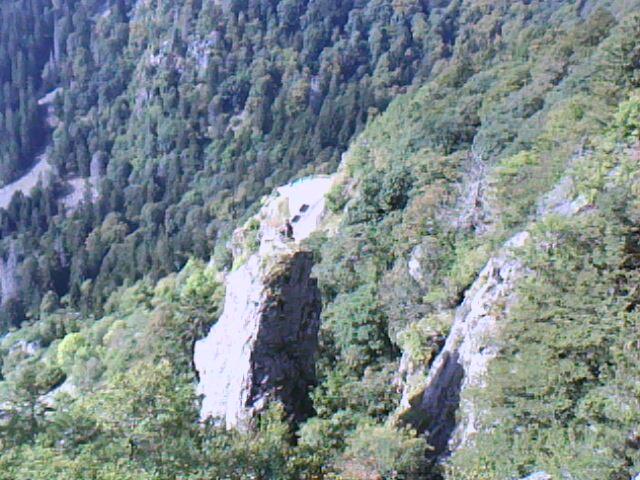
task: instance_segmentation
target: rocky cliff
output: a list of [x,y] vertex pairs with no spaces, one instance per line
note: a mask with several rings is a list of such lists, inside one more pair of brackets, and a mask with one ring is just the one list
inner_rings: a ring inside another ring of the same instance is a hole
[[472,403],[464,398],[463,392],[472,387],[483,387],[482,378],[492,358],[496,356],[499,348],[498,343],[499,322],[505,315],[514,298],[514,286],[523,273],[523,266],[513,254],[513,249],[523,246],[529,236],[527,232],[521,232],[510,239],[496,256],[489,261],[466,294],[464,302],[457,309],[451,331],[442,350],[433,362],[426,380],[423,392],[412,399],[404,398],[403,403],[411,410],[416,409],[419,413],[418,417],[428,432],[429,442],[438,453],[446,451],[452,439],[457,445],[466,442],[475,429],[475,421],[478,414]]
[[[468,392],[472,389],[485,388],[484,378],[490,363],[500,351],[500,337],[501,327],[508,318],[509,308],[516,300],[516,288],[520,279],[527,273],[516,251],[525,245],[530,236],[529,231],[522,231],[511,237],[486,264],[465,294],[463,301],[456,310],[451,330],[442,349],[427,370],[428,374],[422,381],[418,378],[424,369],[424,365],[414,365],[409,355],[405,352],[401,364],[401,372],[407,377],[400,405],[400,418],[412,424],[425,433],[436,454],[451,452],[472,442],[474,434],[480,426],[482,414]],[[582,196],[573,197],[573,185],[570,177],[565,177],[547,194],[542,197],[538,203],[536,214],[538,220],[550,215],[572,216],[587,210],[588,201]],[[409,268],[414,278],[421,278],[425,273],[421,272],[415,257],[415,250],[409,260]]]
[[[311,277],[314,256],[300,243],[320,226],[324,213],[324,196],[332,184],[332,177],[312,177],[282,187],[264,203],[259,213],[233,234],[234,269],[225,279],[226,292],[222,314],[207,336],[195,344],[194,362],[199,374],[198,392],[203,396],[201,418],[218,418],[229,428],[247,426],[254,414],[262,409],[272,398],[281,401],[293,419],[302,419],[312,411],[307,389],[315,382],[315,358],[321,303],[316,280]],[[286,234],[286,220],[291,220],[292,236]]]

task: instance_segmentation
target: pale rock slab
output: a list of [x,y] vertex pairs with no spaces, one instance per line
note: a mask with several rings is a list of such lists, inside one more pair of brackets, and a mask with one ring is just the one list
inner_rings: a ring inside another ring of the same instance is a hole
[[[462,395],[467,389],[484,385],[483,379],[490,362],[498,353],[496,333],[499,329],[498,322],[514,299],[514,288],[517,281],[524,273],[524,267],[512,253],[513,249],[523,246],[529,237],[528,232],[520,232],[510,239],[499,253],[488,262],[466,294],[463,302],[456,311],[452,329],[443,348],[431,366],[424,390],[420,397],[405,402],[418,410],[425,416],[430,444],[440,453],[448,449],[450,440],[458,445],[465,444],[475,432],[478,413],[471,402]],[[461,421],[455,420],[457,413]]]
[[[315,358],[321,303],[316,281],[310,276],[314,258],[300,243],[319,228],[325,213],[324,197],[334,181],[329,175],[303,179],[280,188],[265,201],[259,213],[234,233],[232,249],[235,258],[246,259],[227,276],[223,313],[206,337],[197,342],[194,351],[194,363],[199,375],[198,393],[202,396],[201,419],[213,418],[230,428],[248,428],[253,417],[273,399],[279,399],[294,419],[305,418],[313,409],[307,391],[315,381]],[[293,239],[288,239],[280,233],[287,218],[292,220]],[[248,251],[248,235],[257,235],[257,251]],[[257,233],[251,225],[258,221]]]
[[[515,303],[517,284],[528,272],[515,251],[525,245],[530,236],[529,232],[521,231],[508,240],[488,262],[466,293],[463,301],[456,311],[451,331],[442,349],[430,367],[426,380],[417,392],[405,384],[400,404],[399,417],[426,432],[435,454],[450,452],[469,445],[480,427],[482,414],[468,394],[469,389],[486,387],[485,378],[490,363],[499,353],[499,340],[503,322],[508,316],[509,308]],[[569,217],[589,211],[590,206],[584,197],[573,195],[573,183],[569,177],[564,177],[551,191],[544,195],[538,205],[536,217],[541,220],[550,215]],[[411,377],[411,360],[403,355],[402,366]],[[417,252],[412,252],[409,262],[419,263]],[[413,368],[413,374],[420,373],[420,368]]]

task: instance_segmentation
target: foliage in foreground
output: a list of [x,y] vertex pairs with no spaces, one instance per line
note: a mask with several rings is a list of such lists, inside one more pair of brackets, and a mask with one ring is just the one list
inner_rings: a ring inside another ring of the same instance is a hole
[[[262,416],[254,433],[227,432],[212,425],[199,425],[190,347],[217,318],[221,292],[216,269],[192,259],[180,273],[156,282],[153,277],[119,288],[138,273],[126,270],[131,264],[165,273],[174,269],[166,249],[190,251],[181,242],[151,228],[140,235],[138,223],[158,224],[164,203],[156,202],[153,187],[145,192],[152,204],[126,206],[127,214],[100,212],[77,231],[65,226],[65,232],[86,247],[72,270],[79,273],[68,297],[47,292],[27,324],[3,340],[1,397],[5,414],[0,425],[0,478],[15,480],[60,478],[81,479],[171,479],[426,478],[434,469],[425,463],[426,441],[414,431],[389,424],[398,402],[397,371],[401,349],[414,349],[427,365],[436,353],[455,306],[496,245],[523,228],[532,228],[534,241],[522,254],[533,274],[520,288],[520,301],[505,330],[504,351],[490,373],[491,390],[477,397],[489,414],[475,445],[458,453],[442,474],[451,478],[505,479],[541,469],[582,478],[628,478],[637,467],[636,349],[628,340],[636,337],[637,208],[634,202],[638,99],[627,92],[638,86],[629,39],[638,22],[621,26],[609,10],[597,10],[585,17],[568,3],[559,11],[537,10],[531,25],[516,3],[494,8],[470,1],[466,14],[479,15],[478,35],[457,43],[452,56],[426,85],[394,100],[386,113],[371,121],[347,154],[347,179],[330,196],[330,206],[341,219],[336,236],[310,241],[318,257],[316,272],[325,301],[318,368],[319,384],[312,394],[317,415],[293,430],[277,404]],[[550,219],[534,227],[541,196],[566,175],[573,177],[576,192],[588,199],[592,213],[578,219]],[[176,236],[206,229],[198,209],[186,216],[186,207],[205,202],[215,212],[220,199],[208,194],[187,196],[184,205],[164,218],[166,228],[188,220],[189,227]],[[420,247],[419,262],[424,275],[419,281],[409,274],[407,260]],[[53,406],[45,396],[51,389],[75,388]],[[46,264],[30,262],[32,273],[49,271]],[[124,183],[131,170],[109,173]],[[212,244],[195,238],[205,257]],[[112,203],[126,209],[116,187]],[[478,200],[467,206],[463,200],[479,190]],[[161,245],[152,254],[146,236]],[[482,183],[478,190],[472,181],[477,173]],[[171,99],[173,90],[157,94]],[[135,188],[126,194],[138,199]]]

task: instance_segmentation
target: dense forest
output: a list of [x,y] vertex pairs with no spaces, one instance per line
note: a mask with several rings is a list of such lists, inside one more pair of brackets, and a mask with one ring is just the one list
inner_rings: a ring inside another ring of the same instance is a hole
[[38,93],[49,86],[42,70],[52,54],[53,36],[53,17],[45,2],[5,2],[1,8],[2,24],[0,28],[0,80],[2,84],[2,92],[0,96],[1,121],[0,126],[1,163],[0,180],[4,183],[13,180],[25,170],[38,150],[43,147],[43,137],[45,133],[45,126],[38,107]]
[[[7,0],[0,3],[0,182],[11,185],[44,155],[53,173],[30,192],[18,192],[0,213],[1,291],[0,480],[71,479],[518,479],[542,469],[556,478],[630,479],[640,471],[638,336],[640,77],[640,2],[618,0],[540,1],[426,0]],[[344,176],[327,198],[336,231],[316,234],[308,242],[323,303],[312,417],[295,425],[275,401],[248,431],[225,430],[213,422],[199,423],[192,345],[218,319],[224,293],[223,274],[233,268],[228,242],[232,231],[258,210],[260,198],[288,181],[314,173],[333,173],[340,164]],[[425,376],[449,333],[458,307],[485,264],[511,237],[525,230],[531,240],[516,253],[526,274],[517,286],[517,303],[490,307],[505,313],[500,352],[488,370],[487,389],[470,393],[483,412],[475,443],[436,456],[424,418],[399,410],[401,359],[408,355]],[[579,216],[547,214],[554,196],[582,202]],[[80,179],[92,186],[74,206],[64,201]],[[41,99],[50,93],[52,114]],[[420,275],[406,262],[416,257]]]
[[[125,281],[134,281],[146,275],[156,279],[182,267],[191,254],[205,259],[225,239],[232,224],[264,193],[302,171],[330,171],[335,169],[351,138],[397,94],[429,73],[437,61],[451,55],[455,14],[443,7],[432,9],[418,2],[358,4],[354,2],[229,2],[219,6],[213,2],[113,2],[85,2],[7,2],[2,8],[7,19],[6,49],[19,42],[25,52],[4,61],[7,97],[21,102],[7,105],[5,119],[10,151],[1,158],[5,182],[26,169],[45,136],[35,100],[56,88],[55,109],[59,124],[52,133],[49,162],[55,166],[58,178],[27,198],[16,196],[0,220],[6,252],[15,249],[21,259],[20,287],[30,292],[29,298],[4,295],[5,326],[20,324],[49,290],[87,311],[98,311],[110,292]],[[64,193],[64,179],[88,177],[93,171],[100,175],[100,200],[71,213],[61,212],[54,199]],[[22,36],[35,39],[23,46]]]

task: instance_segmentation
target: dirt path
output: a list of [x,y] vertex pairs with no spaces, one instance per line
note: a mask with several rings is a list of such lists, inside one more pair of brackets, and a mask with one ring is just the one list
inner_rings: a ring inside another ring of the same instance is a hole
[[15,181],[1,188],[0,189],[0,208],[7,208],[10,203],[13,196],[16,192],[21,191],[25,196],[29,196],[33,188],[41,181],[45,186],[48,181],[50,176],[53,172],[53,168],[48,162],[48,154],[45,152],[36,157],[36,162],[28,172]]

